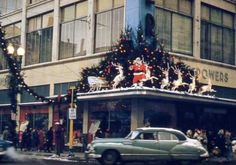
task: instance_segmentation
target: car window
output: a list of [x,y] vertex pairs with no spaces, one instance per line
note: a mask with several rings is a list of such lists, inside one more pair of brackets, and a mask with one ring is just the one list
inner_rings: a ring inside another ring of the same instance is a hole
[[136,136],[140,133],[137,131],[133,131],[129,133],[130,134],[125,137],[128,139],[134,139],[138,137]]
[[144,133],[140,133],[137,137],[136,139],[149,140],[154,140],[154,134],[152,133],[142,132]]
[[178,140],[178,139],[175,134],[167,132],[158,132],[158,140]]

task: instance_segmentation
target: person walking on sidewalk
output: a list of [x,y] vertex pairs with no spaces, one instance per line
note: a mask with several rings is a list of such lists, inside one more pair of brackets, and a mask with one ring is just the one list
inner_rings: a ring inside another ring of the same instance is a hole
[[56,125],[55,134],[55,143],[56,155],[59,156],[61,156],[59,155],[63,152],[64,144],[64,131],[62,127],[59,122],[56,122],[55,125]]
[[51,152],[53,148],[53,131],[51,126],[50,128],[46,133],[46,150],[47,152]]

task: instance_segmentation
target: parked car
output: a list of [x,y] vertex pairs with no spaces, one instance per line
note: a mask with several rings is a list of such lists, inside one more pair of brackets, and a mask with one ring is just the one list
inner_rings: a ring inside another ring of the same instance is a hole
[[141,162],[150,161],[156,161],[160,160],[171,161],[187,161],[191,162],[195,161],[199,161],[208,157],[209,157],[208,151],[202,146],[200,142],[194,139],[189,138],[182,132],[178,130],[169,128],[146,127],[142,128],[138,128],[130,133],[127,137],[123,138],[109,138],[111,139],[103,138],[96,139],[88,145],[88,149],[84,154],[89,158],[94,158],[98,160],[101,164],[106,165],[112,165],[118,162],[135,161],[143,161]]
[[4,157],[5,155],[6,157],[6,152],[8,148],[13,147],[13,143],[11,141],[1,140],[0,138],[0,159]]

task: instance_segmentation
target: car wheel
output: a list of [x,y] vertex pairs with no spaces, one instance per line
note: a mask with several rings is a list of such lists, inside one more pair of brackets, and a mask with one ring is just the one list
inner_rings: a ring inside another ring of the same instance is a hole
[[110,151],[106,151],[102,156],[102,164],[105,165],[115,165],[117,162],[119,158],[119,155],[116,151],[112,150],[108,150]]

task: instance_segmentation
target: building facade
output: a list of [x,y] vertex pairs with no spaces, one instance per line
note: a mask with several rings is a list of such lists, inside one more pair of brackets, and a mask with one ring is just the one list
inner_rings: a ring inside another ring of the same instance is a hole
[[[110,91],[92,92],[78,95],[77,118],[74,122],[74,130],[88,135],[98,122],[108,136],[116,137],[125,135],[131,130],[144,125],[147,121],[156,126],[172,127],[184,130],[198,128],[213,129],[226,128],[236,132],[234,117],[236,116],[236,80],[235,35],[235,20],[236,6],[234,1],[214,0],[94,0],[2,0],[0,6],[1,14],[0,21],[6,33],[5,37],[8,43],[12,43],[16,48],[22,46],[26,51],[22,64],[22,70],[26,83],[37,93],[46,97],[60,97],[67,94],[67,90],[79,80],[82,69],[97,64],[117,41],[122,30],[128,27],[135,29],[141,24],[145,30],[146,36],[153,27],[159,41],[172,56],[196,69],[199,76],[199,81],[206,84],[208,79],[212,80],[213,87],[216,91],[216,97],[209,97],[187,96],[183,94],[167,92],[157,92],[147,89],[131,89],[124,91]],[[29,120],[29,127],[36,128],[48,128],[61,119],[63,125],[66,129],[68,134],[69,126],[68,111],[69,105],[65,104],[55,105],[49,105],[35,100],[26,90],[18,96],[19,104],[17,119],[19,126]],[[10,100],[7,96],[8,90],[8,83],[7,79],[8,71],[6,61],[3,56],[0,56],[0,134],[4,127],[11,118]],[[147,15],[151,15],[149,25]]]

